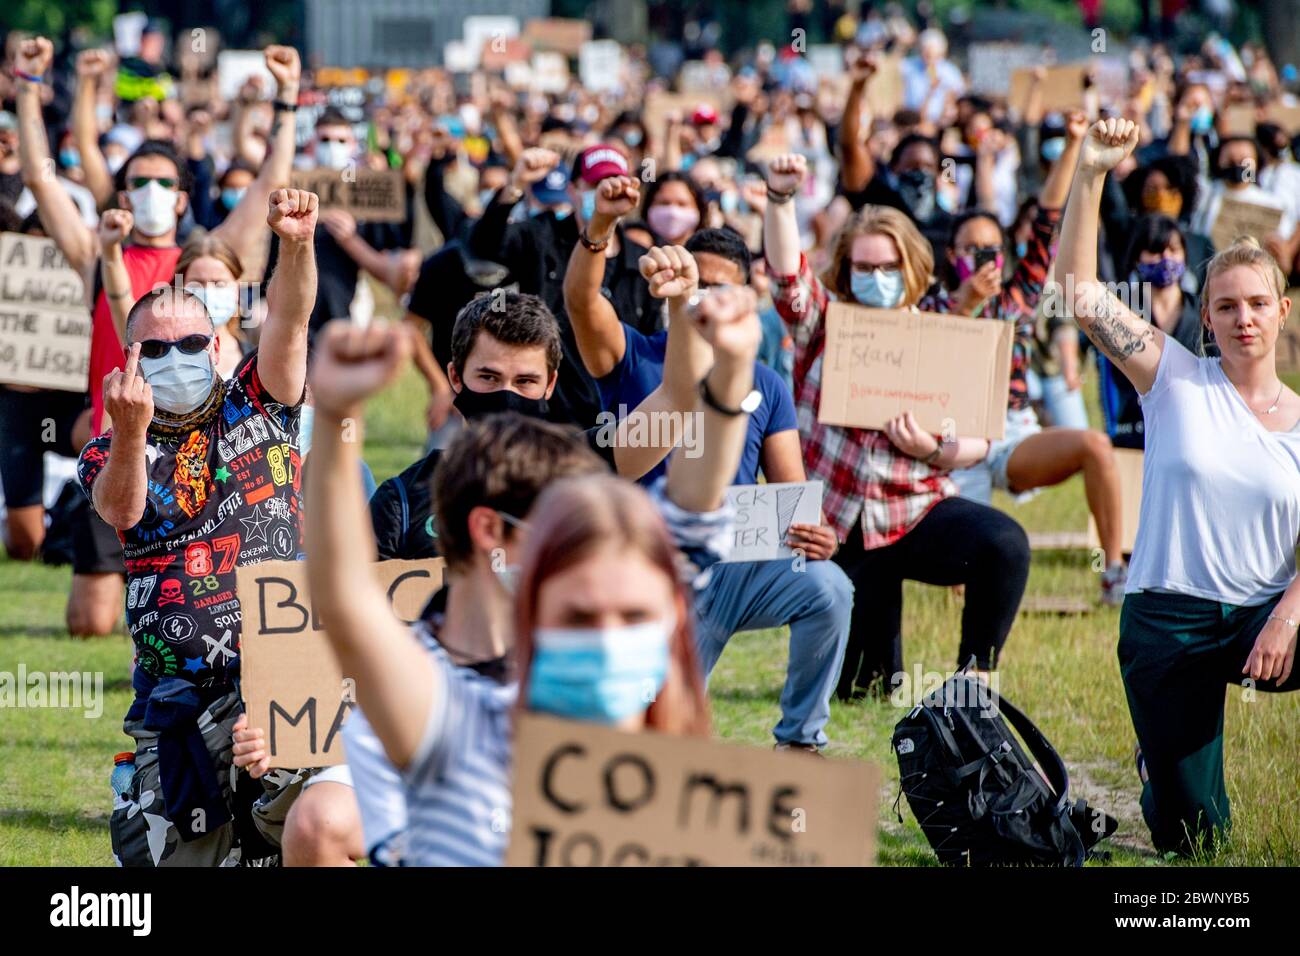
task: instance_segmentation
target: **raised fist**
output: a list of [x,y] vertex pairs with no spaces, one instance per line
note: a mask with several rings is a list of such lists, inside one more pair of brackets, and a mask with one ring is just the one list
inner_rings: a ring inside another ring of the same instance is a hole
[[639,181],[635,178],[623,176],[614,176],[602,180],[597,187],[596,213],[614,219],[623,217],[636,208],[640,201]]
[[53,47],[51,41],[44,37],[36,37],[24,41],[19,45],[14,62],[16,70],[37,77],[44,77],[50,66],[53,56]]
[[639,271],[648,282],[652,297],[673,299],[691,295],[697,289],[699,280],[697,264],[690,252],[680,246],[663,246],[651,248],[639,261]]
[[309,191],[289,188],[275,190],[269,198],[269,210],[267,223],[282,241],[303,243],[312,241],[317,220],[318,208],[318,195]]
[[791,193],[797,191],[806,177],[807,166],[805,157],[799,154],[783,154],[774,158],[769,165],[767,173],[767,185],[774,193]]
[[1091,126],[1083,145],[1080,165],[1083,170],[1104,173],[1114,168],[1136,148],[1139,138],[1139,126],[1130,120],[1111,118],[1098,121]]
[[749,286],[724,286],[713,288],[702,294],[701,300],[693,311],[694,324],[701,335],[714,349],[715,361],[726,359],[739,362],[754,362],[762,337],[762,331],[757,312],[757,296]]
[[98,236],[103,247],[121,244],[133,229],[133,215],[131,211],[124,209],[108,209],[101,216],[98,228]]
[[87,49],[79,53],[76,60],[76,75],[81,78],[98,78],[108,70],[112,62],[111,54],[107,50],[101,49]]
[[264,54],[266,66],[272,74],[280,91],[290,88],[296,92],[301,77],[301,65],[299,55],[295,48],[288,46],[271,45],[265,49]]
[[380,321],[362,327],[348,320],[333,320],[323,327],[317,338],[310,377],[313,401],[316,408],[341,418],[359,415],[361,404],[388,385],[397,375],[411,351],[410,331],[402,326]]
[[549,149],[533,147],[525,150],[520,156],[512,172],[512,183],[521,191],[542,180],[554,168],[559,164],[560,158],[557,153]]

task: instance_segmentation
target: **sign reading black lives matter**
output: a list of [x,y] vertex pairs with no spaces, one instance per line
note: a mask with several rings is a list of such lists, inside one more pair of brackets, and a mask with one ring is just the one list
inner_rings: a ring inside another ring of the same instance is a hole
[[[332,766],[345,761],[340,729],[356,700],[315,614],[308,592],[306,562],[270,561],[237,568],[237,591],[241,605],[243,632],[241,640],[241,688],[251,726],[265,731],[271,767],[296,768]],[[386,593],[394,613],[403,621],[414,621],[444,580],[444,560],[440,558],[415,561],[386,561],[373,564],[374,576]]]
[[385,169],[349,168],[341,170],[320,168],[293,172],[292,181],[293,188],[308,190],[318,195],[321,210],[336,209],[350,213],[360,222],[400,223],[406,220],[405,184],[401,170]]
[[516,866],[712,865],[717,866],[873,866],[880,774],[878,767],[861,761],[811,758],[805,754],[775,751],[706,738],[675,736],[656,732],[628,733],[590,723],[520,712],[516,723],[511,837],[506,864]]
[[81,392],[88,390],[91,319],[85,303],[83,280],[67,263],[53,240],[0,232],[0,383]]

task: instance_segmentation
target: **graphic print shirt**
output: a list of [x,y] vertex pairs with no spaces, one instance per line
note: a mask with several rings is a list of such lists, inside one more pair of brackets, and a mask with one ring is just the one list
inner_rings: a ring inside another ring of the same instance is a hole
[[[123,541],[127,578],[126,619],[136,648],[137,666],[154,678],[178,676],[203,685],[221,685],[239,650],[242,616],[236,589],[236,567],[266,560],[292,560],[301,558],[301,522],[299,428],[301,402],[291,407],[275,401],[259,380],[255,352],[246,357],[229,380],[218,385],[219,392],[205,421],[190,430],[166,437],[151,425],[146,448],[148,482],[144,515],[136,526],[119,534]],[[108,460],[112,431],[86,445],[78,462],[79,477],[87,496]]]

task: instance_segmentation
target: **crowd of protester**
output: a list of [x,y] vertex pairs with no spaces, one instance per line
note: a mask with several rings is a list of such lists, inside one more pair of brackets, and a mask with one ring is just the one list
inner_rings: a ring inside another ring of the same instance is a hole
[[[159,32],[146,27],[139,55],[119,62],[110,49],[58,50],[45,37],[9,37],[0,92],[0,230],[50,237],[84,281],[93,322],[88,395],[0,385],[0,460],[9,556],[40,556],[47,530],[43,452],[75,457],[83,496],[65,515],[75,543],[66,623],[74,635],[132,634],[135,700],[122,725],[134,742],[134,778],[115,796],[113,852],[122,865],[341,864],[500,864],[506,847],[513,720],[518,709],[671,734],[710,734],[707,680],[734,633],[789,626],[789,653],[774,746],[817,756],[827,745],[832,701],[868,697],[904,672],[903,581],[961,587],[964,604],[954,663],[985,675],[1001,667],[1030,569],[1029,539],[1012,510],[992,508],[993,488],[1022,497],[1081,473],[1104,556],[1098,601],[1123,608],[1120,659],[1136,731],[1144,810],[1158,848],[1191,851],[1229,824],[1222,765],[1223,684],[1248,678],[1264,689],[1291,689],[1300,596],[1293,594],[1300,505],[1300,398],[1278,379],[1273,358],[1300,262],[1300,177],[1290,128],[1270,118],[1296,108],[1294,69],[1278,70],[1261,45],[1137,46],[1127,57],[1123,95],[1108,101],[1087,85],[1071,110],[1044,110],[1045,68],[1035,68],[1024,103],[972,90],[939,28],[874,14],[847,32],[840,70],[820,74],[797,46],[768,44],[731,60],[705,50],[711,95],[651,110],[673,84],[630,47],[615,83],[549,92],[512,88],[500,73],[422,69],[370,96],[362,119],[329,105],[324,71],[304,70],[294,48],[265,49],[271,84],[251,80],[223,100],[214,74],[171,76]],[[827,307],[833,301],[1014,323],[1005,438],[929,434],[908,411],[876,431],[819,422]],[[242,713],[236,568],[262,559],[304,559],[319,620],[358,697],[345,729],[346,765],[272,771],[263,732]],[[788,530],[795,561],[727,562],[729,485],[813,480],[824,483],[823,518]],[[425,454],[376,488],[362,455],[366,403],[411,362],[428,387]],[[400,169],[406,213],[398,223],[361,221],[292,183],[295,170]],[[445,558],[448,581],[414,626],[397,620],[367,566],[379,559]],[[1147,449],[1142,536],[1126,566],[1115,447]],[[1210,236],[1225,198],[1281,210],[1276,231],[1216,249]],[[901,92],[890,110],[873,109],[873,87],[896,67]],[[1089,427],[1082,382],[1097,376],[1104,427]],[[399,302],[399,322],[372,320],[377,287]],[[1068,273],[1075,298],[1054,311],[1045,293]],[[1249,134],[1227,129],[1242,105],[1255,110]],[[189,626],[165,624],[180,596]]]

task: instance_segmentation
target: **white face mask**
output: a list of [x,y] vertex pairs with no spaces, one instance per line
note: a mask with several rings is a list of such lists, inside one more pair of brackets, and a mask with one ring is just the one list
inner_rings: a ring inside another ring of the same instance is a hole
[[317,164],[321,167],[336,169],[344,169],[352,159],[352,150],[344,143],[333,141],[321,141],[316,144],[315,153]]
[[185,289],[203,302],[215,327],[220,327],[229,321],[238,312],[238,287],[233,283],[188,284]]
[[150,181],[146,185],[127,194],[130,201],[135,227],[141,234],[150,237],[160,236],[175,228],[177,220],[176,206],[177,191],[165,188],[155,181]]
[[211,392],[216,372],[209,349],[190,355],[174,347],[159,358],[140,358],[139,366],[151,388],[154,403],[157,408],[175,414],[185,414],[198,408]]

